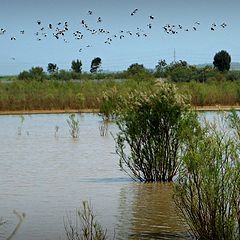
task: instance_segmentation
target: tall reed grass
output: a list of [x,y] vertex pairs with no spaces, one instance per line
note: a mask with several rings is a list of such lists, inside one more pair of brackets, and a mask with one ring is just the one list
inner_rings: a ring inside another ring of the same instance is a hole
[[[104,92],[115,90],[115,98],[119,95],[126,96],[133,90],[150,90],[155,88],[155,82],[149,79],[144,81],[127,80],[118,82],[109,79],[101,81],[95,81],[89,80],[78,82],[70,82],[47,80],[42,82],[36,81],[14,81],[10,83],[4,83],[0,82],[0,111],[40,110],[66,110],[73,109],[77,110],[84,109],[97,109],[101,108]],[[191,97],[191,104],[195,106],[214,105],[240,105],[240,82],[235,81],[211,82],[207,83],[200,83],[196,82],[184,83],[175,83],[181,93],[189,94]]]

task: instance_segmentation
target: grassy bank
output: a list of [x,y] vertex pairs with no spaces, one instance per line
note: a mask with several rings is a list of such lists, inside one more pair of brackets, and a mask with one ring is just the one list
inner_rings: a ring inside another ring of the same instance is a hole
[[235,105],[239,105],[240,103],[240,82],[238,81],[231,81],[211,82],[211,81],[207,83],[198,83],[194,82],[186,83],[176,83],[177,87],[179,88],[181,92],[192,95],[191,96],[191,101],[192,105],[197,106],[202,106],[225,105],[231,105],[229,106]]
[[[33,81],[14,81],[10,83],[0,83],[0,111],[17,111],[40,110],[53,110],[84,109],[100,109],[102,98],[105,91],[111,90],[116,96],[120,94],[123,95],[127,94],[135,89],[149,89],[154,88],[156,82],[150,81],[143,81],[139,82],[132,80],[127,80],[123,82],[116,82],[109,80],[99,82],[87,80],[80,83],[53,81],[45,81],[41,82]],[[225,81],[223,82],[219,82],[199,83],[195,82],[185,83],[176,83],[177,86],[181,92],[191,95],[191,102],[193,106],[203,106],[226,105],[233,106],[240,105],[240,82],[236,82]]]

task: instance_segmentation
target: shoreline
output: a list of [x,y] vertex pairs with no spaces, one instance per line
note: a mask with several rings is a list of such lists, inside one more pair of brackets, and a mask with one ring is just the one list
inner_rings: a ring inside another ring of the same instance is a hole
[[[55,110],[24,110],[4,111],[0,111],[0,115],[22,115],[41,114],[62,114],[67,113],[65,114],[72,113],[99,113],[99,109],[67,109],[63,110],[57,109],[53,109]],[[197,111],[229,111],[232,109],[236,109],[234,110],[240,111],[240,107],[239,105],[233,106],[228,106],[216,105],[214,106],[192,106],[193,109]]]

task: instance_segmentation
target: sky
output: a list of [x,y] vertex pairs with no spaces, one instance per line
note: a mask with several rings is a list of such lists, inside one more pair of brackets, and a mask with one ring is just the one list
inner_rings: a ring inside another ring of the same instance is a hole
[[[60,69],[70,70],[72,60],[78,59],[82,61],[84,71],[89,71],[92,59],[99,56],[102,60],[102,71],[118,71],[125,70],[133,63],[143,64],[147,68],[154,68],[160,59],[164,59],[169,63],[175,60],[184,60],[191,64],[211,63],[216,52],[223,50],[228,51],[232,58],[232,62],[240,62],[240,17],[239,13],[240,5],[240,0],[167,0],[124,0],[118,1],[112,0],[5,0],[0,0],[0,44],[0,75],[14,75],[24,70],[28,70],[34,66],[41,66],[46,70],[48,63],[56,63]],[[56,33],[65,29],[65,21],[68,30],[64,32],[64,36],[57,35],[60,39],[56,38]],[[76,36],[72,35],[77,31],[82,33]],[[167,26],[169,34],[163,29]],[[81,35],[83,35],[82,39],[75,39]],[[224,29],[220,24],[226,23]],[[52,23],[52,30],[48,27]],[[82,19],[86,25],[82,25]],[[133,15],[130,14],[137,9]],[[101,21],[97,22],[100,16]],[[92,14],[87,13],[92,10]],[[155,19],[150,19],[151,15]],[[41,21],[40,25],[36,21]],[[196,26],[196,31],[192,28]],[[98,31],[103,28],[103,32]],[[24,31],[23,35],[20,31]]]

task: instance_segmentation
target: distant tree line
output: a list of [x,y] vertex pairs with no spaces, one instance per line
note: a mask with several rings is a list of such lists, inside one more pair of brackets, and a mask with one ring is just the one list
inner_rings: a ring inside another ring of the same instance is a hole
[[229,71],[230,69],[231,57],[227,51],[223,50],[215,54],[213,61],[213,65],[204,66],[203,68],[188,64],[185,60],[181,60],[167,64],[165,59],[160,59],[154,69],[146,69],[143,64],[135,63],[130,65],[125,71],[104,73],[101,68],[102,63],[102,59],[99,57],[94,58],[91,62],[90,69],[90,73],[84,72],[83,73],[81,60],[77,59],[72,61],[70,70],[65,70],[61,69],[54,63],[49,63],[47,67],[47,74],[42,67],[33,67],[28,71],[24,71],[19,74],[18,79],[23,80],[35,80],[39,81],[48,80],[58,80],[67,81],[73,79],[112,79],[132,79],[138,81],[150,80],[158,78],[174,82],[186,82],[195,81],[199,82],[228,80],[232,81],[236,80],[240,80],[240,71]]

